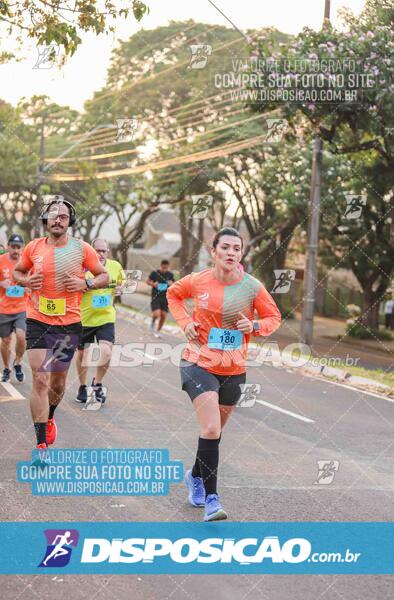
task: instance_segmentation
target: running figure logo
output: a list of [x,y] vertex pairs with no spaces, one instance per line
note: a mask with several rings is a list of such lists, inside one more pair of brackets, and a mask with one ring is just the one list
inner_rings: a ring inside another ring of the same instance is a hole
[[[59,207],[58,205],[65,201],[63,195],[52,195],[48,194],[43,196],[44,206],[42,217],[47,218],[56,219],[59,213]],[[49,208],[50,205],[50,210]]]
[[125,270],[124,272],[126,277],[125,286],[122,291],[122,294],[133,293],[136,291],[138,283],[142,278],[142,270]]
[[367,198],[366,195],[361,195],[349,194],[345,196],[347,205],[345,213],[343,218],[350,219],[354,219],[352,220],[358,219],[361,215],[363,209],[367,202]]
[[290,290],[291,283],[295,278],[295,270],[289,269],[274,269],[275,282],[271,293],[286,293]]
[[212,47],[207,44],[196,44],[189,46],[192,55],[190,61],[189,68],[196,69],[203,69],[207,65],[208,59],[212,52]]
[[267,118],[266,121],[268,131],[266,135],[265,141],[275,143],[280,142],[287,130],[288,126],[288,122],[286,119],[278,118]]
[[191,195],[193,206],[190,214],[191,218],[193,216],[199,219],[202,219],[206,217],[208,213],[208,209],[212,206],[213,201],[213,197],[210,195]]
[[132,141],[136,132],[138,124],[137,120],[133,118],[127,118],[123,119],[116,119],[117,127],[117,133],[116,142],[127,142]]
[[240,397],[236,405],[238,407],[252,407],[255,405],[257,397],[261,390],[261,384],[249,383],[247,384],[241,384],[240,387],[242,392]]
[[315,485],[326,485],[330,484],[334,480],[335,474],[339,468],[339,460],[318,460],[318,474],[317,478],[314,482]]
[[59,53],[60,49],[55,43],[53,43],[47,46],[37,46],[38,56],[36,64],[33,67],[33,69],[48,69],[52,68],[55,63],[57,57]]
[[[103,406],[102,402],[96,400],[95,394],[93,392],[93,388],[92,386],[88,386],[87,391],[87,399],[86,403],[82,406],[82,410],[95,411],[99,410]],[[107,387],[103,386],[102,389],[104,396],[107,396]]]
[[60,529],[62,530],[50,529],[44,531],[47,542],[47,548],[44,557],[38,567],[64,567],[69,563],[72,552],[71,546],[76,547],[78,543],[79,535],[79,531],[72,529],[68,530]]
[[68,334],[47,334],[43,336],[49,338],[49,343],[52,347],[52,349],[48,349],[43,363],[39,369],[39,371],[50,372],[62,372],[67,370],[69,363],[72,359],[79,340],[78,335]]

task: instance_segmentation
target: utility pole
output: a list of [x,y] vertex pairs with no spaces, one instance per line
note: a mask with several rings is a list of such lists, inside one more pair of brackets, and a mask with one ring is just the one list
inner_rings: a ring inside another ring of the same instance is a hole
[[[44,182],[44,170],[45,148],[45,125],[46,117],[45,113],[43,113],[41,122],[40,131],[39,163],[37,167],[37,205],[39,208],[42,203],[41,192],[41,186]],[[34,233],[34,237],[38,237],[41,235],[40,226],[40,222],[37,218]]]
[[[306,253],[306,261],[304,275],[304,296],[301,327],[301,337],[304,344],[312,345],[313,335],[313,324],[315,297],[315,293],[317,282],[317,259],[319,240],[320,205],[321,191],[321,180],[322,162],[323,142],[317,133],[314,140],[312,165],[311,186],[309,207],[310,211],[308,223],[308,227]],[[325,0],[323,28],[330,22],[330,0]]]

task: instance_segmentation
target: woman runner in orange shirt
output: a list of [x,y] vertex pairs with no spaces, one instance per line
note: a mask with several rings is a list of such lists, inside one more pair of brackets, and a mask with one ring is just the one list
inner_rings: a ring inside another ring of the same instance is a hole
[[[242,392],[241,386],[245,381],[247,347],[251,336],[268,336],[279,327],[281,318],[280,313],[273,299],[259,281],[239,268],[243,247],[243,241],[238,231],[232,228],[224,228],[214,236],[211,252],[215,267],[188,275],[172,285],[167,292],[169,307],[175,319],[183,329],[188,341],[180,363],[182,388],[190,396],[198,419],[200,430],[195,465],[185,473],[185,482],[188,488],[188,498],[192,506],[205,506],[204,521],[227,519],[227,515],[221,506],[217,490],[217,475],[221,432]],[[188,313],[184,301],[189,298],[195,300],[192,318]],[[254,321],[255,311],[260,319]]]

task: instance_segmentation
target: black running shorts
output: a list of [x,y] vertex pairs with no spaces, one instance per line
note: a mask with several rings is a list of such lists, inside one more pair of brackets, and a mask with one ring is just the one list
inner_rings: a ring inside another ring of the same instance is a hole
[[169,310],[167,299],[165,294],[161,295],[159,295],[152,299],[151,304],[151,311],[162,310],[160,311],[168,312]]
[[82,323],[78,322],[67,325],[51,325],[34,319],[28,318],[26,321],[26,337],[27,349],[47,349],[52,350],[54,346],[62,346],[66,350],[73,348],[75,350],[80,342],[82,331]]
[[110,343],[114,343],[115,339],[115,324],[111,322],[112,323],[106,323],[100,326],[92,327],[83,327],[82,338],[78,349],[84,349],[85,345],[96,342],[105,341]]
[[27,350],[46,350],[42,363],[38,369],[39,372],[54,373],[67,372],[77,347],[80,342],[82,330],[82,326],[80,322],[74,323],[67,325],[52,325],[28,318],[26,321],[26,340]]
[[246,373],[235,375],[219,375],[209,372],[196,364],[182,359],[180,362],[180,369],[182,389],[187,392],[192,401],[201,394],[208,391],[214,391],[218,393],[219,397],[219,404],[231,406],[236,404],[240,398],[242,393],[241,385],[245,383],[246,379]]

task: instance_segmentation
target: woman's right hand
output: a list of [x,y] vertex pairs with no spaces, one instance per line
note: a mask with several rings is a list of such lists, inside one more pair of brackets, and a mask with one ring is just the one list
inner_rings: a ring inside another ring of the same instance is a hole
[[199,332],[198,334],[197,329],[200,325],[200,323],[195,322],[191,322],[185,327],[184,331],[185,335],[188,340],[188,341],[192,341],[198,338],[199,336]]

